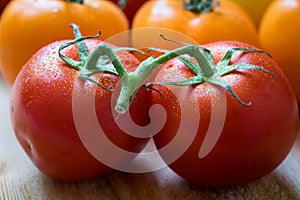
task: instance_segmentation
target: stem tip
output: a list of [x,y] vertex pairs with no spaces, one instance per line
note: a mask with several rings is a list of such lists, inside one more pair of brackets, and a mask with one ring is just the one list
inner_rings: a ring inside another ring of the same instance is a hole
[[115,107],[115,111],[120,114],[125,114],[127,109],[123,106],[118,105]]

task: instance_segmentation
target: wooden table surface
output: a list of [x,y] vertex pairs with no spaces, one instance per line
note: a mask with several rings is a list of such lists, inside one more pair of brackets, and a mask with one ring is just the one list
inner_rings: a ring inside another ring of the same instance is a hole
[[189,200],[202,199],[206,200],[223,199],[232,199],[236,200],[249,199],[269,200],[300,199],[300,136],[293,149],[287,158],[275,171],[259,180],[246,185],[228,189],[206,189],[186,182],[173,173],[167,168],[156,172],[140,174],[133,174],[118,172],[91,181],[76,183],[66,183],[53,180],[41,174],[28,159],[17,142],[12,129],[9,116],[9,108],[10,88],[0,80],[0,199],[3,200],[62,200],[71,200],[118,199],[131,200],[140,199],[144,200],[151,199],[168,199]]

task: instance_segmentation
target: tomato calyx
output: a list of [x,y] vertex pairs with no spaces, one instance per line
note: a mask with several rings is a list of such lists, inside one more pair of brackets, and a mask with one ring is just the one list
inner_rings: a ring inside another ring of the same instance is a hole
[[[141,63],[134,72],[126,73],[121,76],[122,84],[121,90],[115,109],[119,113],[124,113],[128,110],[132,96],[134,96],[140,87],[143,86],[149,89],[153,89],[150,85],[167,85],[184,86],[200,84],[206,82],[214,85],[218,85],[224,88],[241,104],[245,106],[250,106],[252,102],[246,103],[239,98],[228,83],[221,78],[222,76],[239,69],[249,69],[258,70],[268,74],[274,79],[274,77],[272,73],[265,69],[251,64],[235,64],[229,65],[231,58],[235,52],[240,51],[251,53],[252,52],[263,53],[267,53],[261,50],[244,48],[233,48],[227,51],[221,60],[215,65],[212,53],[204,47],[192,45],[186,45],[170,51],[162,49],[151,48],[148,50],[155,50],[165,53],[157,58],[153,57],[149,57]],[[152,73],[155,68],[174,58],[177,58],[187,66],[195,75],[195,76],[179,82],[149,82],[145,85],[144,82]],[[183,55],[188,55],[195,58],[196,62],[194,62],[185,56]],[[122,67],[121,65],[114,67]]]
[[[177,82],[150,82],[145,85],[147,87],[154,84],[159,85],[167,85],[184,86],[201,84],[205,82],[211,84],[220,86],[224,88],[241,104],[245,106],[250,106],[251,102],[245,103],[247,102],[242,101],[232,89],[230,85],[225,81],[221,77],[234,71],[240,69],[249,69],[258,70],[268,74],[274,79],[273,74],[269,71],[265,69],[255,65],[249,64],[233,64],[229,65],[230,61],[232,57],[236,52],[240,51],[248,53],[255,52],[260,53],[264,53],[270,56],[267,52],[255,49],[243,48],[235,48],[229,49],[217,64],[214,63],[214,59],[212,53],[207,49],[203,47],[199,46],[190,45],[184,44],[186,45],[173,51],[152,48],[151,50],[157,51],[165,53],[165,56],[169,56],[175,53],[180,61],[184,63],[184,64],[196,75],[183,81]],[[196,63],[185,57],[181,55],[186,54],[196,59]],[[178,42],[166,39],[169,41],[178,43]]]
[[197,14],[200,13],[207,13],[212,12],[215,8],[219,6],[219,1],[217,0],[181,0],[182,5],[184,9],[192,12]]
[[[116,55],[116,52],[121,51],[136,51],[144,53],[136,49],[128,47],[129,48],[116,48],[112,49],[108,44],[102,43],[97,46],[94,51],[90,53],[86,44],[84,40],[90,39],[94,39],[99,37],[101,33],[100,32],[94,36],[82,36],[77,25],[71,23],[72,29],[73,27],[75,39],[65,44],[60,47],[58,53],[60,58],[66,62],[69,66],[78,71],[78,77],[96,84],[108,92],[113,92],[105,87],[97,81],[91,78],[90,76],[97,73],[104,72],[108,72],[117,75],[122,76],[127,71],[123,68],[119,67],[115,68],[114,65],[122,65]],[[70,58],[62,54],[62,50],[76,43],[78,50],[79,60],[77,61]]]

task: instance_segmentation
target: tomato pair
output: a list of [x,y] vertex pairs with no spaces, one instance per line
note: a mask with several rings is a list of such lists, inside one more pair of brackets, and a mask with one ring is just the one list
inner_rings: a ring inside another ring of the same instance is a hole
[[[118,52],[125,49],[119,49],[96,40],[87,40],[85,45],[81,40],[86,39],[75,31],[77,39],[71,42],[63,41],[50,44],[39,51],[23,67],[17,78],[12,91],[11,112],[12,123],[17,137],[25,151],[38,168],[46,174],[57,179],[66,180],[82,180],[96,177],[112,170],[88,152],[77,132],[73,111],[74,91],[79,91],[85,94],[77,99],[83,110],[88,106],[85,96],[95,91],[95,108],[97,120],[110,140],[119,147],[131,152],[140,152],[148,140],[127,135],[116,123],[113,114],[110,91],[116,88],[117,81],[121,80],[122,86],[115,108],[117,112],[124,113],[128,108],[133,119],[140,126],[145,126],[149,122],[147,110],[152,105],[159,104],[163,106],[167,115],[166,122],[160,132],[153,137],[161,156],[177,174],[190,181],[201,185],[216,187],[240,185],[259,178],[267,174],[277,167],[288,154],[295,141],[298,125],[298,111],[296,98],[286,78],[270,56],[252,46],[236,42],[221,42],[208,44],[202,47],[190,45],[171,50],[153,49],[165,53],[157,58],[150,57],[141,63],[128,52]],[[162,64],[153,82],[145,82],[151,74],[151,72]],[[215,106],[222,101],[223,115],[215,115]],[[176,151],[188,147],[184,152],[171,162],[168,162]],[[170,153],[164,153],[159,149],[164,149],[170,142],[172,144]],[[221,122],[221,128],[209,134],[210,127],[220,126]],[[121,164],[129,158],[120,157],[116,164]],[[101,153],[113,157],[105,148]],[[91,75],[100,72],[100,78],[96,79]],[[161,113],[153,110],[155,116],[160,117]],[[194,113],[199,110],[199,122]],[[183,129],[179,127],[183,122],[187,124]],[[97,146],[97,142],[91,138],[90,142]],[[191,144],[186,147],[186,140],[190,140]],[[191,104],[189,99],[193,99],[197,103]],[[85,121],[80,116],[76,121]],[[179,128],[182,133],[177,137]],[[78,48],[70,44],[77,43]],[[177,142],[171,142],[175,137]],[[197,127],[193,131],[190,127]],[[206,149],[203,154],[203,145]],[[144,88],[153,89],[149,91]]]

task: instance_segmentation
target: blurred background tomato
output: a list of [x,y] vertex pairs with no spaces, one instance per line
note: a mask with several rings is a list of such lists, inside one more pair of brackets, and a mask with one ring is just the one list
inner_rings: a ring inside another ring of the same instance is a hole
[[248,13],[253,20],[256,26],[258,27],[261,19],[265,11],[268,6],[273,0],[232,0],[234,1],[241,5]]
[[179,0],[150,0],[145,2],[141,8],[137,12],[133,19],[132,26],[133,29],[138,28],[154,27],[171,29],[183,33],[197,41],[200,44],[204,44],[217,41],[226,40],[236,40],[242,42],[251,44],[259,47],[259,41],[256,28],[251,18],[243,8],[235,2],[230,0],[206,1],[186,1],[185,5]]
[[261,43],[263,49],[271,54],[273,58],[279,65],[282,69],[288,78],[292,85],[296,93],[299,103],[300,101],[300,77],[299,79],[300,71],[300,42],[299,38],[300,34],[300,0],[275,0],[268,8],[265,13],[262,19],[259,29],[259,35]]

